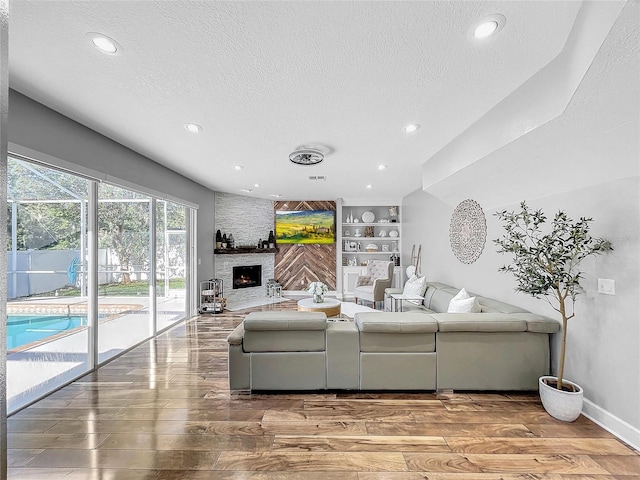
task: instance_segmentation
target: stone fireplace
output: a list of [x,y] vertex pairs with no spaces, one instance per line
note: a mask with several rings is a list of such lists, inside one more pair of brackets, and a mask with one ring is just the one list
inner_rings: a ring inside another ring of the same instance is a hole
[[[275,255],[271,252],[257,252],[248,253],[214,254],[214,277],[224,281],[224,295],[227,299],[227,307],[235,305],[266,299],[266,293],[265,286],[268,280],[274,278]],[[235,195],[216,191],[215,198],[215,228],[228,235],[232,233],[235,239],[236,246],[250,246],[257,245],[258,240],[267,238],[269,231],[274,230],[274,211],[273,202],[268,200]],[[259,265],[261,269],[260,286],[247,286],[243,288],[234,288],[233,275],[233,267],[242,267]]]
[[[265,286],[268,279],[274,278],[274,253],[248,253],[246,254],[236,254],[216,255],[215,270],[215,277],[224,281],[224,295],[227,300],[228,307],[238,304],[266,298]],[[233,278],[237,276],[247,277],[249,272],[254,278],[250,281],[244,278],[238,282]]]

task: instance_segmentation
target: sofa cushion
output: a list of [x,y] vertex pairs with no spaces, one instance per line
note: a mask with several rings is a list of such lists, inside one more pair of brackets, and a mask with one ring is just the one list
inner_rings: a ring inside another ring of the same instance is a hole
[[258,352],[317,352],[326,350],[326,330],[245,330],[243,341],[243,351],[255,353]]
[[537,314],[526,312],[528,313],[518,313],[511,315],[527,322],[527,331],[537,333],[555,333],[560,330],[560,323],[557,321]]
[[279,311],[270,311],[266,312],[253,312],[248,314],[244,320],[244,331],[275,331],[290,330],[294,331],[307,330],[325,330],[327,325],[325,312]]
[[414,301],[404,300],[402,306],[402,312],[408,312],[437,313],[425,307],[423,303],[417,303]]
[[356,325],[359,331],[361,352],[435,352],[435,333],[437,329],[437,322],[428,315],[421,313],[396,312],[388,313],[374,313],[365,312],[356,314],[355,319]]
[[438,313],[429,315],[438,322],[438,332],[454,332],[458,331],[471,332],[522,332],[527,331],[527,321],[508,314],[478,313]]
[[483,297],[478,297],[482,313],[503,313],[507,314],[516,313],[528,313],[528,311],[519,307],[514,306],[491,298]]
[[458,292],[456,290],[448,288],[438,289],[432,294],[430,302],[428,306],[431,310],[438,312],[447,312],[448,307],[451,300]]
[[425,308],[429,308],[432,296],[438,290],[429,283],[427,285],[427,289],[425,290],[423,304]]
[[395,312],[387,313],[361,312],[355,314],[355,322],[360,332],[379,333],[399,333],[403,334],[424,333],[436,332],[438,328],[437,322],[430,316],[422,313],[402,312]]

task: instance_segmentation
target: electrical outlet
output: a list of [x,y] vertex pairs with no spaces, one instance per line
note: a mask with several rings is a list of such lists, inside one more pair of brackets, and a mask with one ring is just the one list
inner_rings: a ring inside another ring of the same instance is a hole
[[598,278],[598,293],[609,295],[615,295],[615,281],[612,279],[604,279]]

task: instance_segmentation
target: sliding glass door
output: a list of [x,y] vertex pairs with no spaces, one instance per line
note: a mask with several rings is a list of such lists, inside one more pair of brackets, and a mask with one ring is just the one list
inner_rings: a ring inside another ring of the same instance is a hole
[[168,201],[156,201],[156,330],[160,331],[186,316],[187,284],[187,207]]
[[100,184],[98,191],[98,362],[102,362],[148,338],[153,334],[149,292],[151,247],[150,240],[150,213],[151,197],[107,184]]
[[9,412],[34,400],[85,372],[90,368],[87,302],[85,265],[88,181],[79,177],[15,159],[8,158],[8,215],[7,276],[8,282],[7,301],[7,402]]
[[[187,219],[194,215],[190,208],[126,189],[10,156],[8,166],[7,313],[7,388],[8,412],[14,411],[91,370],[96,366],[143,341],[187,316],[189,289],[189,225]],[[89,265],[97,265],[97,287],[89,287]],[[89,236],[91,220],[97,218],[97,235]],[[90,194],[97,187],[97,204]],[[96,244],[89,245],[89,238],[95,238]]]

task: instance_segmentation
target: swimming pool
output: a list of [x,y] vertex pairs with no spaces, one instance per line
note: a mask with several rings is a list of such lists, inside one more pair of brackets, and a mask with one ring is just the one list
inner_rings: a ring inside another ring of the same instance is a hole
[[87,326],[87,316],[49,315],[9,315],[7,318],[7,350],[11,350],[23,345],[36,341],[41,340],[67,330],[82,326]]

